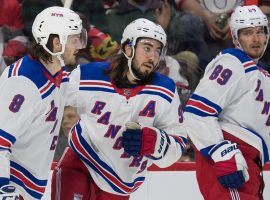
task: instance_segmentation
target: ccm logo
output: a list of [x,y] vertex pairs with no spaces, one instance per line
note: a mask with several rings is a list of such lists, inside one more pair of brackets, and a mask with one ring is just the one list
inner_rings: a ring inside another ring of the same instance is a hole
[[63,14],[59,13],[51,13],[51,16],[59,17],[63,17]]
[[235,150],[239,148],[238,147],[237,144],[235,144],[231,146],[221,152],[221,154],[222,158],[224,156],[228,153],[230,153],[230,152]]

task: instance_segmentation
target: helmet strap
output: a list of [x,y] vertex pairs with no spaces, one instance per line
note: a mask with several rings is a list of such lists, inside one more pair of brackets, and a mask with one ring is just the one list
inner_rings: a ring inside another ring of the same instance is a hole
[[128,62],[128,66],[129,72],[133,79],[136,80],[141,80],[137,77],[136,77],[135,73],[134,75],[131,65],[132,67],[132,61],[135,55],[135,51],[134,46],[131,46],[132,50],[132,54],[130,58],[123,50],[124,57],[125,56],[127,58]]
[[60,62],[61,66],[65,66],[64,59],[63,61],[62,55],[58,55],[56,56]]

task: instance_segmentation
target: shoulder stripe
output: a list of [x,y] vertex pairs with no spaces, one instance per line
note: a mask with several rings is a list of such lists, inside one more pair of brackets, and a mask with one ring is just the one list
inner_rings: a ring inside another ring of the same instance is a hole
[[42,87],[40,87],[39,91],[43,100],[45,98],[48,96],[52,93],[55,88],[55,86],[52,82],[48,80]]
[[258,70],[258,67],[255,62],[251,60],[251,61],[244,62],[243,64],[245,72],[246,73],[256,70]]
[[81,79],[80,84],[79,90],[98,91],[102,91],[105,92],[116,93],[116,92],[113,87],[111,83],[106,81],[92,80],[93,81],[89,80],[82,80]]
[[99,157],[92,148],[84,139],[81,135],[82,130],[79,124],[77,124],[72,130],[72,134],[71,138],[70,143],[71,148],[75,151],[82,160],[86,163],[110,185],[112,189],[118,193],[123,194],[129,194],[136,190],[143,182],[145,178],[143,177],[139,177],[135,179],[132,183],[127,183],[122,181],[121,179],[112,168],[99,158]]
[[194,94],[193,94],[189,100],[186,106],[185,111],[188,112],[204,117],[210,116],[217,117],[222,110],[220,106],[201,96]]
[[9,69],[8,77],[17,76],[18,76],[18,72],[20,67],[22,63],[23,58],[20,59],[11,65]]
[[5,130],[0,129],[0,151],[1,149],[10,151],[10,149],[13,143],[14,144],[16,140],[16,138],[14,136],[4,131]]
[[68,72],[64,70],[63,69],[62,76],[62,83],[70,81],[69,80],[69,78],[70,72]]
[[156,95],[161,97],[166,100],[170,103],[171,103],[173,98],[174,98],[174,93],[167,89],[167,88],[159,86],[153,85],[147,85],[137,94],[145,94]]

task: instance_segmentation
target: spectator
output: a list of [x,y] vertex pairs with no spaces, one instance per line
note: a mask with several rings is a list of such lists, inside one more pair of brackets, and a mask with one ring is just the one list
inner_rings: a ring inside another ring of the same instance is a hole
[[79,119],[79,117],[77,113],[77,109],[73,107],[69,106],[66,106],[64,110],[63,116],[62,118],[61,129],[59,135],[58,141],[54,157],[54,161],[59,161],[59,160],[63,153],[66,147],[68,147],[68,140],[71,128],[74,126]]
[[203,72],[199,66],[199,60],[197,55],[190,51],[182,51],[184,52],[179,52],[179,53],[173,56],[179,63],[180,65],[181,66],[179,71],[180,75],[184,77],[188,82],[188,90],[192,91],[190,92],[192,93],[195,89],[199,81],[203,74]]
[[27,48],[28,38],[24,36],[22,31],[23,25],[21,18],[21,4],[19,0],[1,0],[0,3],[1,7],[0,14],[0,75],[5,68],[5,67],[11,64],[26,54]]
[[142,17],[148,19],[157,23],[161,25],[166,32],[168,36],[168,47],[167,54],[172,55],[183,50],[189,49],[199,55],[206,45],[203,36],[204,31],[202,21],[197,17],[188,13],[184,12],[178,13],[173,7],[168,4],[167,0],[162,1],[158,0],[122,0],[119,5],[113,8],[107,13],[110,20],[109,27],[109,34],[118,42],[120,42],[122,32],[127,24],[136,19]]
[[159,71],[159,73],[163,74],[169,77],[174,80],[175,83],[178,90],[179,97],[181,102],[181,104],[184,108],[185,103],[187,100],[189,96],[190,95],[186,95],[187,93],[189,94],[188,86],[188,82],[180,73],[181,67],[177,61],[177,60],[170,56],[165,56],[165,60],[164,58],[159,64],[159,66],[157,70]]
[[[269,72],[270,72],[270,43],[268,42],[267,48],[265,53],[261,59],[260,58],[260,63],[259,63],[263,68]],[[270,27],[270,0],[259,0],[258,3],[259,6],[263,13],[267,16],[268,20],[268,24]]]
[[[75,11],[81,13],[86,16],[87,19],[89,20],[91,24],[97,27],[101,30],[105,32],[107,32],[107,19],[105,13],[105,11],[102,0],[76,0],[70,1],[64,0],[66,1],[60,0],[23,0],[22,5],[22,19],[25,26],[25,34],[29,36],[30,34],[31,36],[31,27],[34,19],[37,14],[38,13],[42,10],[48,7],[53,6],[63,6]],[[71,4],[70,6],[70,2],[72,2]]]
[[89,37],[91,41],[90,52],[89,51],[92,60],[95,61],[104,61],[114,54],[119,53],[117,52],[121,49],[120,48],[117,42],[111,38],[111,36],[102,32],[96,28],[94,27],[92,27],[88,33],[88,37]]

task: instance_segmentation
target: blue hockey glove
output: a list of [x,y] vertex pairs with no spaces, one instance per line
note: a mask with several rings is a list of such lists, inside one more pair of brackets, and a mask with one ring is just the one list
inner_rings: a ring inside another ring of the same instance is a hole
[[138,123],[132,122],[128,122],[126,125],[126,129],[123,133],[122,142],[123,147],[125,152],[132,156],[147,156],[153,154],[155,150],[155,146],[157,138],[157,134],[156,134],[155,130],[147,127],[142,128]]
[[227,188],[241,188],[244,184],[246,182],[249,180],[249,175],[247,169],[248,169],[247,164],[241,152],[238,148],[237,144],[226,140],[216,145],[210,150],[209,154],[215,163],[214,167],[217,178],[221,185]]
[[20,194],[16,192],[16,190],[15,186],[9,185],[5,185],[1,187],[0,190],[0,200],[19,200],[20,195],[18,195]]
[[141,127],[141,125],[137,123],[133,122],[129,122],[127,123],[126,124],[126,129],[123,133],[122,140],[122,144],[125,152],[130,155],[133,156],[150,156],[154,159],[159,159],[163,157],[166,153],[168,149],[170,144],[171,144],[169,136],[163,131],[160,130],[154,127]]

